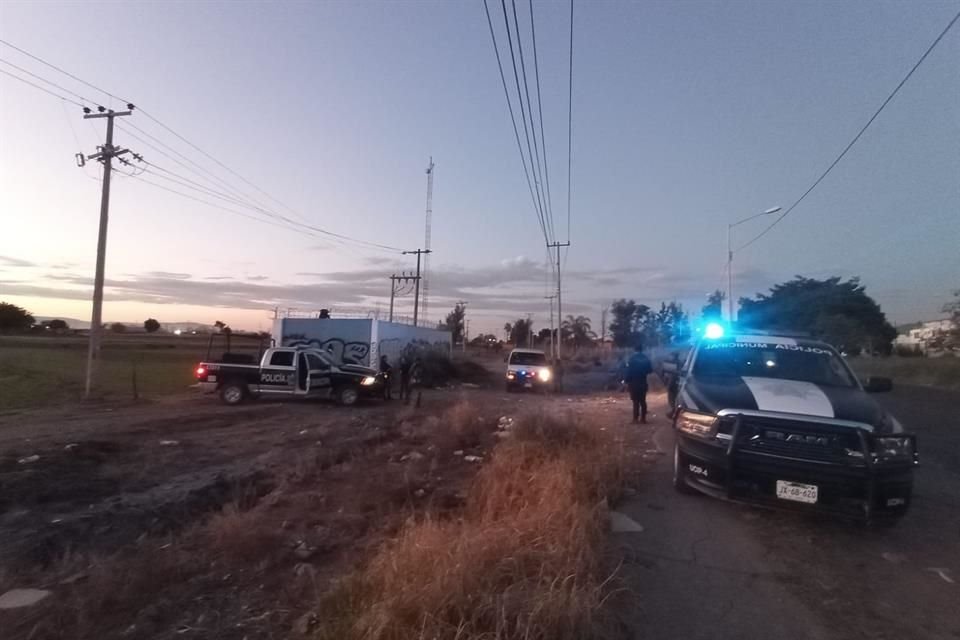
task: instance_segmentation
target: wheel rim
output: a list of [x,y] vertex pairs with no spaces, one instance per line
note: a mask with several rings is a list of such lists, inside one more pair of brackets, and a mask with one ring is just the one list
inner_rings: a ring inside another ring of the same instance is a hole
[[341,394],[341,400],[343,404],[347,405],[351,405],[355,403],[358,397],[357,391],[353,389],[345,389]]
[[234,403],[239,402],[242,398],[242,392],[239,388],[231,386],[226,389],[224,393],[225,400],[230,403]]

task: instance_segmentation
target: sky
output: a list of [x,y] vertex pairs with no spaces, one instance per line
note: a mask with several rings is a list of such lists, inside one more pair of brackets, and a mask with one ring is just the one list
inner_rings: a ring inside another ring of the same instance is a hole
[[[472,332],[500,332],[504,322],[531,314],[540,328],[549,322],[546,252],[518,152],[482,2],[136,3],[8,2],[0,3],[0,37],[143,109],[119,120],[115,141],[164,169],[203,184],[207,178],[175,162],[186,157],[264,208],[336,233],[404,250],[423,247],[427,160],[436,162],[428,319],[440,320],[457,300],[467,300]],[[533,2],[555,239],[573,243],[563,262],[563,314],[587,314],[599,331],[601,308],[625,296],[652,305],[675,299],[696,314],[711,290],[725,286],[726,225],[761,211],[794,202],[840,152],[960,8],[956,0],[895,2],[575,2],[570,227],[566,221],[569,4]],[[960,26],[945,38],[833,172],[776,229],[734,256],[734,296],[754,295],[795,275],[859,277],[894,323],[935,318],[960,281]],[[358,313],[388,307],[390,274],[414,270],[415,258],[249,219],[260,214],[156,178],[156,171],[135,177],[113,174],[104,311],[105,321],[225,321],[238,328],[268,328],[275,307]],[[77,167],[74,156],[103,144],[104,120],[83,120],[81,109],[0,74],[0,299],[26,307],[36,315],[89,319],[100,197],[99,167]],[[1,44],[0,57],[109,108],[123,105]],[[499,44],[512,82],[500,3],[490,3]],[[247,213],[244,217],[159,189],[144,179]],[[734,228],[734,247],[761,231],[767,217]],[[528,3],[517,4],[526,55],[531,56]],[[237,173],[230,173],[143,114],[148,113]],[[397,298],[397,314],[412,314],[412,296]]]

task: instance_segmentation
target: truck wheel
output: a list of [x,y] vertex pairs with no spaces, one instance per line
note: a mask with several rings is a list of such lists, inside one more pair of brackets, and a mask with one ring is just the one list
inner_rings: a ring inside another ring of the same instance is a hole
[[237,383],[225,383],[220,389],[220,398],[223,403],[231,406],[240,404],[246,398],[246,389],[244,385]]
[[699,493],[686,483],[684,473],[680,466],[680,457],[679,444],[675,442],[673,466],[673,485],[676,491],[683,494],[693,494]]
[[343,386],[336,390],[335,397],[337,403],[343,406],[353,406],[359,401],[359,393],[358,389],[352,386]]

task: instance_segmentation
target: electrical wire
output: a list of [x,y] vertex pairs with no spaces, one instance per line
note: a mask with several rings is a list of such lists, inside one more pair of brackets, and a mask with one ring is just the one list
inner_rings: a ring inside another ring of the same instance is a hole
[[484,0],[484,7],[492,40],[494,50],[511,120],[526,179],[531,197],[532,205],[540,223],[546,241],[546,235],[544,227],[538,211],[537,204],[525,157],[520,140],[515,115],[506,81],[501,58],[487,2],[487,0]]
[[[568,94],[568,169],[567,192],[567,242],[570,243],[571,225],[571,199],[572,185],[571,181],[572,171],[572,97],[573,75],[573,51],[574,11],[573,0],[570,0],[570,26],[569,49],[569,71]],[[564,267],[566,266],[567,258],[569,254],[569,244],[565,247],[564,256]]]
[[501,0],[501,3],[515,81],[517,93],[521,114],[521,123],[524,129],[528,156],[530,160],[531,173],[533,177],[534,190],[537,196],[538,214],[546,245],[551,242],[547,231],[545,215],[541,194],[536,178],[529,128],[527,122],[522,93],[520,86],[519,75],[514,51],[513,42],[505,0]]
[[751,239],[734,250],[738,252],[756,242],[769,232],[797,207],[827,176],[857,142],[904,85],[948,32],[960,18],[960,12],[958,12],[947,25],[899,83],[853,138],[827,168],[799,198],[779,215],[772,223]]
[[99,104],[89,99],[47,79],[24,68],[10,62],[0,57],[0,63],[7,65],[38,80],[39,80],[82,101],[98,107]]
[[552,214],[548,205],[542,166],[540,160],[540,151],[537,140],[536,124],[532,109],[532,102],[529,90],[528,75],[526,71],[522,42],[516,8],[516,0],[511,0],[511,6],[514,19],[514,28],[517,38],[517,47],[521,65],[521,74],[523,78],[524,91],[526,95],[531,137],[533,142],[534,162],[536,169],[535,180],[539,179],[538,185],[540,190],[548,235],[548,244],[554,241]]
[[42,91],[62,100],[82,108],[86,106],[62,95],[56,93],[46,88],[0,68],[0,72],[10,77]]
[[[143,115],[216,164],[306,222],[306,218],[284,203],[268,193],[219,160],[196,145],[151,114],[142,108],[137,109]],[[71,73],[7,41],[0,39],[0,43],[5,45],[69,77],[114,99],[128,104],[132,102],[122,98],[86,81]],[[394,252],[402,252],[401,248],[362,240],[327,230],[308,223],[304,225],[317,232],[330,237],[368,247]],[[0,70],[8,75],[63,99],[83,107],[84,105],[74,102],[10,73]],[[159,143],[164,144],[155,137],[132,124],[129,125]],[[168,144],[164,146],[186,159],[186,157],[172,149]],[[248,196],[244,196],[248,199],[253,200]]]
[[548,210],[550,214],[551,226],[551,234],[554,240],[556,240],[554,225],[552,200],[552,195],[549,178],[549,164],[547,160],[546,140],[544,131],[541,90],[535,29],[535,23],[532,0],[529,0],[530,20],[531,24],[532,44],[535,72],[541,139],[541,146],[543,158],[543,165],[545,180]]

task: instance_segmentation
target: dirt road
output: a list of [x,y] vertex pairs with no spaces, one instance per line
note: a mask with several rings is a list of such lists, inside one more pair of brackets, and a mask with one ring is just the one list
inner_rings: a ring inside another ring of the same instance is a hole
[[[866,529],[853,524],[762,510],[674,492],[671,486],[671,456],[665,454],[641,482],[640,493],[619,508],[645,528],[644,532],[617,536],[624,560],[623,576],[632,595],[626,616],[635,638],[765,638],[885,639],[920,638],[947,640],[960,638],[960,476],[957,461],[960,450],[960,430],[953,416],[960,394],[923,388],[902,388],[887,396],[877,396],[919,437],[923,461],[917,473],[914,504],[909,515],[893,529]],[[651,427],[657,448],[672,453],[673,433],[662,417]],[[653,404],[662,413],[663,397],[657,397]]]

